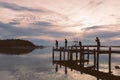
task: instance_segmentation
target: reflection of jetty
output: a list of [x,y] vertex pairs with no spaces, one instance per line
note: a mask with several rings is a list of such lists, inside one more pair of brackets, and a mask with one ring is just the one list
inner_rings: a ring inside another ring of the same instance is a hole
[[[63,66],[65,67],[65,72],[67,75],[67,68],[70,68],[71,70],[75,69],[73,70],[80,71],[82,73],[84,73],[94,76],[99,80],[99,79],[106,80],[120,80],[120,75],[116,75],[112,74],[111,65],[111,54],[114,53],[118,53],[119,55],[120,51],[120,50],[115,50],[118,48],[120,48],[120,46],[101,46],[100,43],[99,39],[97,37],[96,43],[97,41],[97,45],[86,45],[72,46],[62,47],[58,47],[54,48],[53,46],[53,64],[56,64],[56,71],[58,71],[58,65],[60,65],[60,67]],[[99,60],[99,56],[103,54],[108,54],[108,72],[104,72],[99,70],[99,64],[100,66]],[[93,62],[91,63],[94,63],[90,66],[89,60],[90,61],[89,57],[90,55],[93,56]],[[57,52],[58,53],[59,51],[59,56],[58,58],[60,59],[55,59],[55,54],[56,56],[55,52]]]

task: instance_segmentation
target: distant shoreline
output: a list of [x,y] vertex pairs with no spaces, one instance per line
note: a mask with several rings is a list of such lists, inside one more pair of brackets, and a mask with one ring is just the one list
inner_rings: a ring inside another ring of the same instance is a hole
[[9,54],[14,54],[18,55],[22,54],[26,54],[33,51],[35,49],[41,49],[46,47],[41,45],[39,46],[35,45],[31,42],[26,40],[14,39],[8,39],[6,40],[0,40],[0,53]]
[[25,49],[30,48],[44,48],[46,46],[40,45],[41,46],[36,45],[31,42],[27,40],[15,39],[8,39],[4,40],[0,40],[0,48],[27,48]]

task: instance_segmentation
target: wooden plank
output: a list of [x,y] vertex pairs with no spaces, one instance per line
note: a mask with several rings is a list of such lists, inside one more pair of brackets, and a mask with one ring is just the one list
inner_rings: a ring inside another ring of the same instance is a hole
[[[73,50],[69,49],[54,49],[54,51],[60,51],[71,52],[75,53],[76,52],[80,52],[80,49],[71,49]],[[108,50],[100,50],[99,53],[101,54],[105,53],[103,54],[107,54],[110,53],[110,51]],[[111,49],[111,53],[119,53],[120,55],[120,51],[118,50],[112,50]],[[93,53],[94,51],[95,50],[89,50],[89,53]],[[86,52],[88,50],[83,50]],[[95,51],[96,53],[97,51],[98,50]]]

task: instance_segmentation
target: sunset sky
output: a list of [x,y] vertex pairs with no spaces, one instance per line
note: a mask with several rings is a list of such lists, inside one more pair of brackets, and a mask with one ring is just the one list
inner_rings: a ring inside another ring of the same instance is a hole
[[85,43],[90,43],[88,42],[94,43],[95,37],[100,37],[102,43],[108,45],[120,45],[120,0],[0,0],[0,38],[2,39],[17,38],[22,39],[26,39],[32,41],[37,44],[37,43],[40,44],[49,41],[49,42],[57,40],[61,41],[65,39],[66,37],[69,41],[76,40],[80,40]]

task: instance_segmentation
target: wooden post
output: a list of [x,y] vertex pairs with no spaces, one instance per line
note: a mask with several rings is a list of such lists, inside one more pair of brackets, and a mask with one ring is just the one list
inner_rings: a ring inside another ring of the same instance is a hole
[[76,51],[76,62],[78,59],[78,53]]
[[53,64],[54,66],[54,46],[53,48],[52,56]]
[[82,55],[83,51],[82,46],[82,44],[79,40],[80,52],[79,58],[80,62],[80,67],[82,64]]
[[96,68],[96,53],[94,48],[94,71]]
[[69,48],[68,46],[67,55],[67,59],[69,62],[70,57],[69,59]]
[[[60,62],[62,59],[62,48],[60,46]],[[60,63],[60,67],[61,69],[61,65]]]
[[73,59],[72,50],[70,53],[70,59],[72,62]]
[[84,68],[84,54],[85,50],[84,52],[84,46],[83,48],[82,59],[82,65]]
[[60,62],[62,59],[62,55],[61,46],[60,49]]
[[63,46],[63,60],[65,60],[65,48]]
[[83,50],[82,52],[82,47],[80,47],[80,66],[82,63],[82,54]]
[[109,62],[108,60],[109,64],[109,73],[111,73],[111,47],[109,47]]
[[97,71],[99,71],[99,56],[100,48],[101,44],[99,38],[97,36],[95,41],[97,42]]
[[70,56],[70,58],[71,62],[73,60],[73,56],[72,53],[73,47],[71,47]]
[[77,47],[76,45],[76,62],[78,60],[78,56]]
[[89,64],[89,47],[87,47],[87,60],[88,60],[87,64]]
[[97,71],[99,71],[99,50],[97,50]]
[[68,59],[69,61],[70,59],[70,54],[68,50],[68,57],[67,55]]

